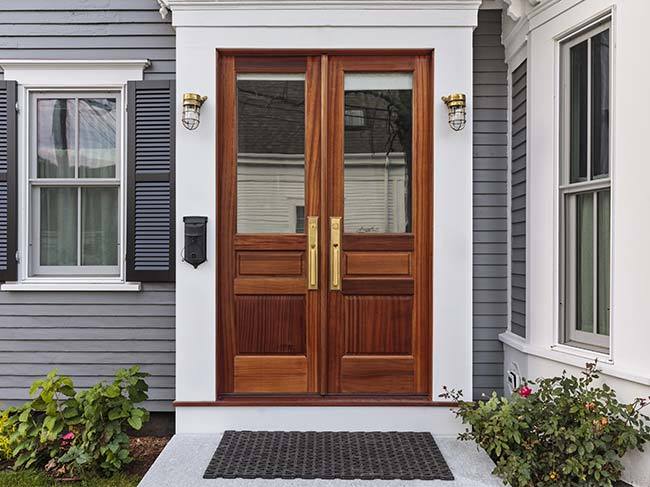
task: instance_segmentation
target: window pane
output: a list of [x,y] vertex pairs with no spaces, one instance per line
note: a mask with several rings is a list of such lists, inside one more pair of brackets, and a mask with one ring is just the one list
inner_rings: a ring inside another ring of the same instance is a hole
[[587,179],[587,102],[588,65],[587,52],[587,40],[570,48],[570,139],[569,143],[570,157],[570,183]]
[[576,247],[576,299],[576,328],[581,331],[593,332],[593,318],[594,265],[593,218],[593,193],[577,194],[577,211],[576,220],[577,224]]
[[117,147],[117,128],[116,98],[89,98],[79,100],[79,178],[112,178],[116,177]]
[[82,252],[81,259],[81,265],[117,265],[118,247],[118,188],[102,188],[81,188],[81,226],[81,248]]
[[[411,231],[411,188],[412,126],[412,75],[408,73],[352,73],[345,75],[345,104],[346,122],[345,126],[344,211],[344,231],[350,233],[402,233]],[[363,113],[363,124],[357,122]]]
[[72,266],[77,264],[77,188],[40,188],[40,240],[39,244],[40,254],[40,266]]
[[36,114],[37,122],[37,177],[42,178],[71,178],[75,176],[75,132],[76,120],[74,99],[41,99],[37,100]]
[[598,296],[598,316],[597,333],[603,335],[609,335],[609,327],[610,285],[610,190],[597,192],[598,204],[598,221],[597,238],[598,258],[597,262]]
[[609,171],[609,29],[593,37],[591,41],[592,83],[592,103],[591,107],[592,129],[591,151],[593,176],[607,175]]
[[295,206],[304,206],[305,164],[305,88],[304,75],[264,74],[260,75],[239,75],[237,81],[238,111],[237,207],[237,232],[242,233],[295,233],[301,228],[294,223]]

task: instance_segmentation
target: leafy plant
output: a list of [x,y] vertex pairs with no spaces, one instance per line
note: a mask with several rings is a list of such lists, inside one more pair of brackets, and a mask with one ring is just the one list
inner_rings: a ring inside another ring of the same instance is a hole
[[9,421],[9,415],[8,411],[0,411],[0,461],[5,460],[10,460],[12,452],[10,437],[13,432],[13,428]]
[[130,460],[129,439],[124,430],[129,426],[138,431],[149,418],[148,411],[135,405],[147,399],[148,387],[144,379],[148,374],[140,372],[138,367],[118,370],[112,384],[99,383],[86,390],[76,392],[72,380],[53,371],[44,379],[34,382],[29,393],[34,398],[19,408],[8,409],[9,422],[15,430],[10,439],[13,445],[14,467],[18,469],[41,466],[55,476],[71,476],[89,472],[108,474],[120,471]]
[[621,459],[628,450],[643,450],[643,444],[650,439],[650,418],[640,411],[650,403],[650,398],[639,398],[628,404],[618,402],[615,391],[606,384],[597,387],[594,382],[599,377],[596,363],[589,363],[580,377],[570,376],[565,372],[559,377],[537,379],[531,383],[527,382],[509,399],[492,394],[488,401],[468,402],[462,400],[462,391],[444,389],[443,397],[460,401],[456,414],[470,427],[458,438],[474,441],[489,453],[496,465],[493,473],[513,487],[536,487],[611,486],[619,479],[623,470]]

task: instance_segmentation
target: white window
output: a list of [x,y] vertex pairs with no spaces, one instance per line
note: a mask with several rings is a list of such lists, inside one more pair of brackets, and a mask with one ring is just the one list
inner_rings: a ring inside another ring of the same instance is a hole
[[599,351],[607,351],[610,343],[610,301],[611,181],[610,78],[611,66],[610,43],[611,35],[609,22],[604,22],[565,41],[561,44],[562,121],[560,186],[559,190],[561,214],[561,315],[563,326],[563,341],[568,344]]
[[121,267],[122,197],[122,99],[120,91],[31,91],[29,97],[29,143],[28,178],[29,232],[28,236],[29,256],[29,277],[49,276],[119,277]]

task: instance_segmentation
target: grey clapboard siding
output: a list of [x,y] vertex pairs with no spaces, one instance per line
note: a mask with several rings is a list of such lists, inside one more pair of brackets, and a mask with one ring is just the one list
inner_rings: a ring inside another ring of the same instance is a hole
[[71,375],[78,386],[87,387],[101,380],[109,381],[117,369],[137,364],[149,373],[150,399],[145,406],[153,411],[171,411],[174,397],[174,319],[175,311],[174,284],[144,284],[142,292],[0,292],[0,401],[3,406],[15,404],[27,398],[29,384],[55,367],[63,374]]
[[526,202],[527,186],[526,177],[527,105],[527,65],[525,60],[512,74],[512,112],[511,117],[512,123],[511,210],[511,331],[522,337],[526,337]]
[[144,72],[145,79],[175,79],[175,33],[171,26],[171,14],[164,21],[158,12],[159,6],[155,0],[0,0],[0,59],[149,59],[152,65]]
[[480,10],[473,43],[474,50],[473,63],[474,80],[473,117],[474,121],[473,172],[473,373],[474,386],[473,395],[476,399],[493,391],[502,392],[503,374],[503,350],[497,335],[506,330],[508,311],[507,286],[508,261],[507,236],[507,119],[507,70],[504,58],[504,49],[501,44],[501,10]]

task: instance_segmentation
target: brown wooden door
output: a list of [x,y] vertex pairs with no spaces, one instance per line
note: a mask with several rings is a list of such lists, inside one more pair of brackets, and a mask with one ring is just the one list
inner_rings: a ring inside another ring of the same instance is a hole
[[251,54],[221,55],[218,64],[218,321],[217,394],[405,395],[429,397],[431,377],[432,215],[431,55],[332,55],[316,53],[312,55],[262,56]]

